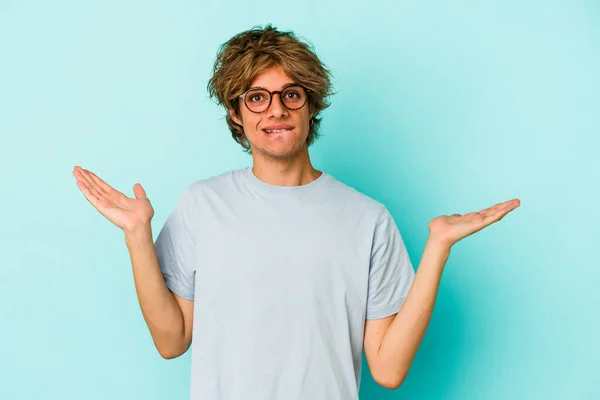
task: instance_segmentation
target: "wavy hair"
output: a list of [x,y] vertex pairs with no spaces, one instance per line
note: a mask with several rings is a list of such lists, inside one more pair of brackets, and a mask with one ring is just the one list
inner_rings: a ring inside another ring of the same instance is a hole
[[[233,109],[236,115],[240,115],[240,102],[238,96],[245,92],[258,75],[272,67],[281,66],[285,73],[297,83],[309,89],[308,100],[309,114],[314,112],[306,141],[308,147],[318,138],[321,119],[318,114],[331,105],[326,99],[332,95],[331,73],[317,56],[312,45],[302,41],[291,31],[281,31],[269,24],[264,27],[257,26],[237,34],[219,47],[211,76],[208,82],[207,87],[210,96],[216,103],[225,107],[226,111]],[[235,123],[227,111],[226,120],[233,139],[243,147],[247,153],[251,153],[250,145],[241,126]]]

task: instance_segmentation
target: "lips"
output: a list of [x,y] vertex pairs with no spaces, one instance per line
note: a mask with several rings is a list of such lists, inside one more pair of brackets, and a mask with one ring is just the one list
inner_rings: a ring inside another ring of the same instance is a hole
[[268,133],[280,133],[294,129],[293,128],[293,126],[285,124],[273,124],[275,125],[270,125],[263,128],[264,131]]

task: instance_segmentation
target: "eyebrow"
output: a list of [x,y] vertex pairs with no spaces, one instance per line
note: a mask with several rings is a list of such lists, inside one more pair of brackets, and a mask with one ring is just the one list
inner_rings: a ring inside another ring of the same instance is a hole
[[[278,90],[281,91],[290,86],[300,85],[298,83],[294,82],[290,82],[285,84]],[[265,88],[260,86],[256,86],[248,89],[247,90],[258,89],[269,90]]]

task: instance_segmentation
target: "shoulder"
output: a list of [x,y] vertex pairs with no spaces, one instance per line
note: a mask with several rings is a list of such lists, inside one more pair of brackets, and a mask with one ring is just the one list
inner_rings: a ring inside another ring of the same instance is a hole
[[225,200],[232,198],[236,195],[236,188],[239,188],[239,183],[242,177],[243,169],[231,170],[204,178],[195,180],[185,186],[180,194],[177,204],[178,207],[188,209],[196,208],[199,205],[208,202],[216,204],[221,204]]
[[376,221],[380,219],[381,217],[387,210],[386,206],[381,202],[349,185],[339,180],[330,174],[330,186],[331,192],[338,202],[352,208],[354,211],[362,213],[364,215],[368,215]]
[[244,168],[231,170],[204,178],[196,180],[190,183],[186,189],[186,191],[193,195],[197,195],[208,192],[218,192],[238,186],[246,172],[245,167]]

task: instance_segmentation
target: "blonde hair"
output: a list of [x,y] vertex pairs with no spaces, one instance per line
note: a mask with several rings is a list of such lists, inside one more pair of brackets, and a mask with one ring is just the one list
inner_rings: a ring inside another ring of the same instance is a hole
[[[309,89],[308,96],[309,114],[313,113],[306,142],[308,147],[317,139],[321,120],[318,116],[320,112],[330,106],[326,99],[332,95],[331,73],[315,54],[313,46],[298,39],[292,31],[281,31],[269,24],[263,28],[259,26],[237,34],[219,47],[213,69],[213,73],[208,82],[207,88],[210,96],[216,103],[225,107],[226,111],[233,109],[236,116],[240,115],[240,101],[238,96],[245,92],[258,75],[267,69],[280,65],[285,73],[297,83]],[[251,153],[250,145],[241,126],[235,123],[227,111],[226,120],[234,140],[242,146],[246,152]]]

